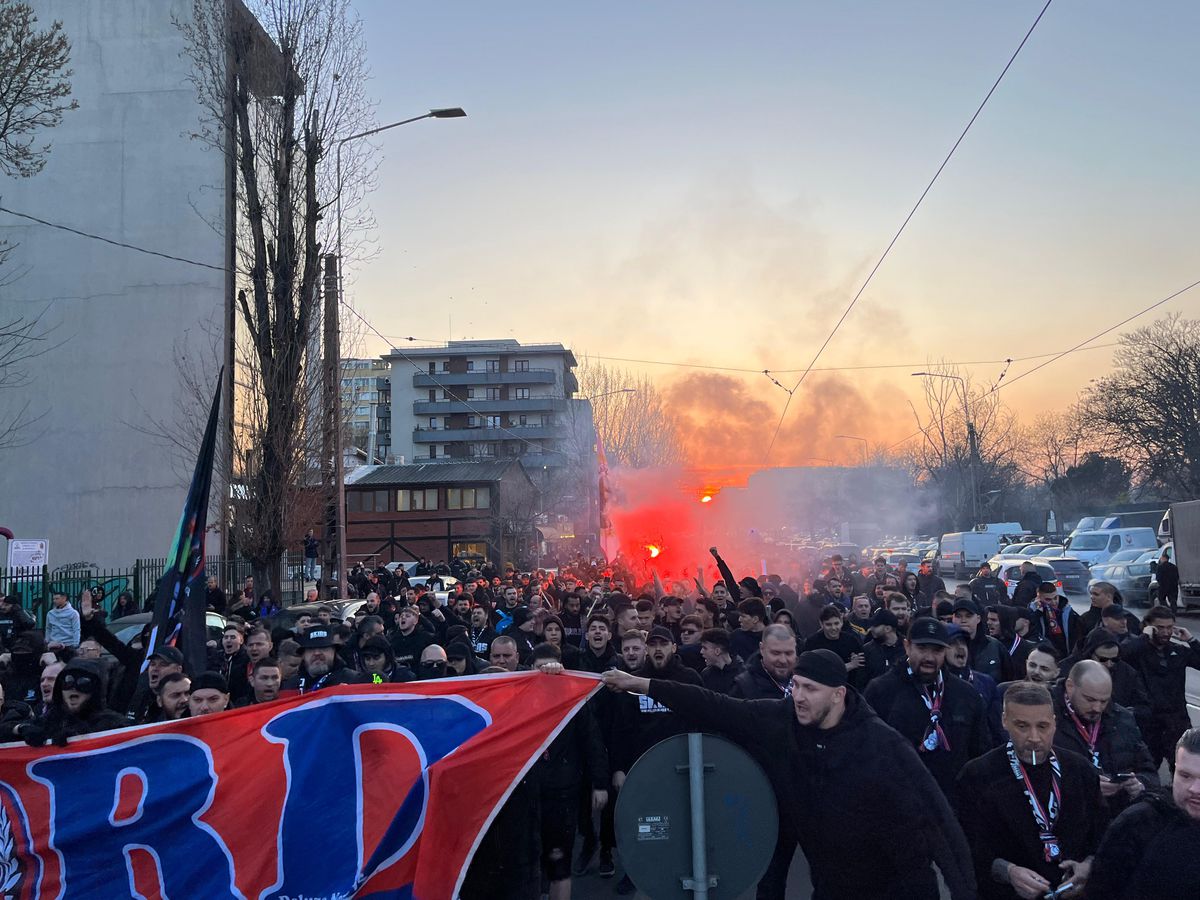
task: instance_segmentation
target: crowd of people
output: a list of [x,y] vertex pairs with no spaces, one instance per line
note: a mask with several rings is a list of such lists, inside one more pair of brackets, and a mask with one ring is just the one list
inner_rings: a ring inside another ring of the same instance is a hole
[[[1088,612],[1081,615],[1031,566],[1012,590],[987,567],[952,591],[925,566],[914,572],[832,556],[808,572],[737,578],[714,546],[710,551],[721,578],[709,586],[702,575],[665,585],[652,571],[639,578],[623,564],[576,559],[554,571],[452,567],[421,560],[422,584],[413,584],[404,568],[357,569],[350,582],[364,600],[344,622],[331,602],[289,618],[270,595],[256,595],[252,581],[229,593],[210,578],[208,604],[228,618],[220,640],[209,641],[205,671],[187,671],[179,648],[159,647],[141,672],[149,628],[127,645],[113,633],[96,598],[55,596],[43,630],[12,598],[0,596],[1,740],[63,745],[68,737],[130,725],[200,716],[340,684],[392,683],[528,669],[601,673],[607,685],[574,717],[512,793],[479,846],[461,894],[465,898],[569,898],[573,878],[617,876],[613,807],[627,773],[645,751],[667,737],[699,729],[725,734],[757,757],[779,795],[779,840],[757,896],[782,899],[797,846],[808,860],[816,898],[938,897],[938,874],[952,897],[1195,897],[1200,880],[1200,731],[1190,729],[1185,697],[1186,669],[1200,667],[1200,644],[1166,606],[1138,618],[1123,608],[1112,585],[1092,585]],[[636,889],[626,874],[614,884],[617,895]]]

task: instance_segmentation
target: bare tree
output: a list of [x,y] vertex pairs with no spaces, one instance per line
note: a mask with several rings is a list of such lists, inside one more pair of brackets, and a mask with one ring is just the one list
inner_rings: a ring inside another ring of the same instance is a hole
[[591,398],[595,427],[610,466],[632,468],[662,467],[683,464],[688,456],[680,438],[679,425],[660,392],[648,377],[605,365],[584,355],[578,373],[581,397]]
[[1079,465],[1085,455],[1097,449],[1088,422],[1088,415],[1077,403],[1064,411],[1045,411],[1036,416],[1032,423],[1021,427],[1017,444],[1016,459],[1025,475],[1034,482],[1047,486],[1064,477],[1071,468]]
[[[49,345],[50,330],[43,326],[40,315],[31,318],[16,316],[0,323],[0,398],[6,398],[8,392],[27,387],[30,382],[26,364],[52,349]],[[10,407],[5,403],[0,403],[0,450],[22,446],[34,438],[27,430],[45,414],[33,411],[31,400],[17,401]]]
[[1096,437],[1106,450],[1127,462],[1142,485],[1159,490],[1173,499],[1200,498],[1200,321],[1174,314],[1121,337],[1113,373],[1096,381],[1084,394]]
[[10,177],[29,177],[43,168],[50,149],[49,143],[39,144],[39,133],[60,124],[65,112],[77,108],[77,101],[70,100],[72,71],[68,67],[71,47],[59,21],[54,21],[48,29],[39,31],[37,18],[30,4],[17,0],[0,0],[0,171]]
[[341,186],[352,235],[359,221],[353,217],[370,180],[369,147],[343,154],[343,185],[336,184],[332,151],[339,138],[370,126],[372,110],[365,94],[366,68],[363,29],[348,0],[258,0],[247,7],[239,0],[194,0],[192,19],[180,25],[196,71],[193,79],[208,118],[199,136],[233,157],[237,198],[236,253],[238,276],[233,469],[236,486],[231,511],[235,547],[251,561],[258,585],[274,586],[282,557],[306,527],[320,519],[320,406],[312,398],[316,327],[320,317],[320,278],[323,250],[331,245],[337,224],[330,212]]
[[1006,492],[1012,492],[1023,479],[1015,461],[1019,435],[1014,414],[1001,403],[996,390],[974,385],[969,375],[960,374],[955,367],[942,366],[930,368],[931,375],[923,379],[923,415],[913,409],[924,439],[911,453],[908,464],[919,482],[932,492],[947,525],[971,526],[977,499],[979,515],[1003,509]]

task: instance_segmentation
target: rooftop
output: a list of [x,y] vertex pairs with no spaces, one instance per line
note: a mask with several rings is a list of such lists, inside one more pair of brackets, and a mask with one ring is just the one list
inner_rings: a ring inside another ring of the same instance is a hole
[[515,467],[528,478],[518,458],[490,461],[416,464],[404,465],[363,466],[357,468],[346,476],[346,487],[370,486],[415,485],[419,484],[430,485],[456,484],[476,482],[498,482]]
[[487,340],[459,340],[425,347],[409,347],[402,350],[395,348],[381,356],[385,359],[405,356],[414,357],[476,355],[507,353],[552,354],[563,354],[570,357],[569,364],[576,365],[572,351],[560,343],[540,343],[524,344],[512,339],[491,339]]

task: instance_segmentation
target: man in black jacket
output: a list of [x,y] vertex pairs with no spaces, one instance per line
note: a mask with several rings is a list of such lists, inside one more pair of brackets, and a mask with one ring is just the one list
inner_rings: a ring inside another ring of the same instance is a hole
[[968,586],[971,598],[982,608],[995,605],[1010,603],[1007,587],[986,562],[979,569],[976,577],[969,582]]
[[724,628],[710,628],[701,633],[701,653],[706,665],[701,674],[702,682],[706,688],[717,693],[729,694],[733,689],[736,678],[744,671],[744,665],[740,657],[732,657],[729,634]]
[[1038,590],[1042,582],[1042,578],[1038,573],[1035,564],[1031,561],[1026,561],[1020,565],[1021,577],[1014,588],[1012,594],[1012,604],[1018,606],[1029,606],[1037,596]]
[[1064,660],[1060,665],[1060,671],[1064,678],[1074,665],[1082,660],[1094,660],[1106,669],[1112,681],[1112,703],[1131,711],[1143,736],[1151,720],[1150,700],[1140,675],[1126,662],[1120,658],[1120,641],[1104,628],[1093,630],[1086,638],[1079,652]]
[[[732,699],[689,685],[609,671],[603,678],[611,690],[636,692],[677,712],[691,727],[721,734],[743,747],[764,769],[775,790],[780,818],[779,838],[772,862],[758,887],[758,900],[781,900],[785,894],[787,873],[797,842],[809,861],[815,897],[832,900],[887,897],[891,900],[930,900],[940,897],[934,863],[941,872],[952,900],[976,896],[965,838],[940,792],[912,749],[895,731],[885,725],[858,693],[848,686],[845,665],[832,651],[819,650],[800,655],[790,698],[748,701]],[[848,834],[867,852],[848,858],[846,841]]]
[[1174,612],[1178,613],[1178,594],[1180,579],[1178,567],[1171,560],[1165,549],[1162,555],[1154,568],[1158,586],[1158,595],[1157,602],[1168,607]]
[[1069,655],[1081,645],[1083,640],[1083,629],[1080,616],[1071,607],[1067,598],[1059,593],[1056,584],[1052,582],[1043,582],[1031,607],[1032,616],[1031,625],[1036,640],[1049,642],[1055,647],[1060,659]]
[[316,625],[310,627],[299,636],[298,641],[302,651],[302,661],[298,674],[281,685],[281,692],[297,691],[301,694],[308,694],[325,687],[343,684],[359,684],[367,682],[365,676],[343,665],[337,655],[335,637],[331,626]]
[[758,650],[747,660],[744,671],[735,678],[733,688],[728,695],[743,699],[773,699],[790,694],[791,678],[797,657],[795,635],[788,626],[780,624],[769,625],[763,632]]
[[[583,839],[581,849],[573,868],[573,874],[582,875],[586,873],[598,849],[600,853],[599,874],[603,877],[610,877],[616,872],[611,853],[615,845],[614,815],[615,792],[611,792],[609,800],[601,812],[599,835],[589,808],[580,808],[580,832]],[[597,674],[621,667],[621,656],[611,641],[611,624],[603,613],[595,612],[587,617],[585,629],[585,645],[580,655],[579,669]],[[594,715],[611,760],[614,747],[613,738],[616,698],[604,692],[599,692],[587,703]]]
[[1007,654],[1002,644],[987,634],[984,626],[980,607],[973,599],[963,598],[956,601],[953,608],[954,623],[967,633],[969,641],[970,668],[986,674],[998,683],[1002,682],[1005,676]]
[[1200,880],[1200,729],[1192,728],[1181,737],[1175,749],[1172,800],[1151,794],[1122,813],[1107,831],[1096,853],[1088,885],[1088,897],[1121,900],[1194,900]]
[[979,693],[962,679],[946,675],[943,668],[948,639],[947,626],[931,618],[921,618],[914,621],[904,645],[907,657],[905,664],[895,666],[885,675],[871,682],[863,695],[883,721],[890,725],[909,741],[948,799],[953,803],[955,782],[964,764],[990,750],[991,743],[985,708]]
[[981,899],[1008,900],[1013,897],[1040,898],[1062,883],[1084,884],[1108,817],[1100,793],[1098,775],[1086,759],[1068,751],[1054,751],[1055,718],[1051,696],[1044,687],[1029,683],[1014,683],[1004,695],[1004,724],[1011,741],[968,763],[960,774],[957,793],[959,818],[970,844]]
[[1173,766],[1174,757],[1173,750],[1179,738],[1190,724],[1185,695],[1186,672],[1188,668],[1200,669],[1200,642],[1185,628],[1176,625],[1175,615],[1167,607],[1155,606],[1145,616],[1143,634],[1128,640],[1121,647],[1120,654],[1141,676],[1150,698],[1151,714],[1144,736],[1156,766],[1164,759]]
[[885,674],[896,665],[903,664],[906,660],[904,644],[899,635],[907,632],[907,627],[902,627],[897,615],[888,609],[880,609],[871,621],[869,629],[870,639],[863,646],[862,650],[866,663],[865,667],[866,677],[869,682]]
[[1160,783],[1156,768],[1131,712],[1112,703],[1112,681],[1104,666],[1092,659],[1075,663],[1062,686],[1050,690],[1055,701],[1056,724],[1054,747],[1077,753],[1090,761],[1100,777],[1100,788],[1111,815],[1115,816],[1143,794],[1147,788],[1159,789]]

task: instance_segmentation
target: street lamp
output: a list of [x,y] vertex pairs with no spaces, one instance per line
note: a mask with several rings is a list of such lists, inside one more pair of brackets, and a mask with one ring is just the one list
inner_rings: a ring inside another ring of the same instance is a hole
[[867,461],[868,447],[869,445],[867,439],[857,436],[837,434],[835,438],[862,442],[863,462],[864,467]]
[[950,374],[922,371],[911,373],[913,377],[939,378],[958,381],[961,385],[963,398],[964,418],[967,430],[969,456],[968,465],[971,487],[973,525],[979,522],[979,501],[976,474],[977,438],[974,424],[969,414],[967,381],[961,376]]
[[[333,374],[331,387],[330,412],[333,419],[333,476],[336,493],[335,528],[337,532],[339,587],[339,597],[344,600],[347,595],[347,576],[345,510],[345,488],[343,478],[341,423],[340,358],[340,324],[335,324],[334,339],[325,343],[326,365],[331,367]],[[350,141],[371,136],[407,124],[429,118],[457,118],[466,116],[464,109],[456,108],[432,108],[428,113],[343,137],[336,143],[336,231],[337,253],[337,298],[326,298],[325,313],[335,323],[340,323],[339,304],[343,297],[342,182],[342,146]]]

